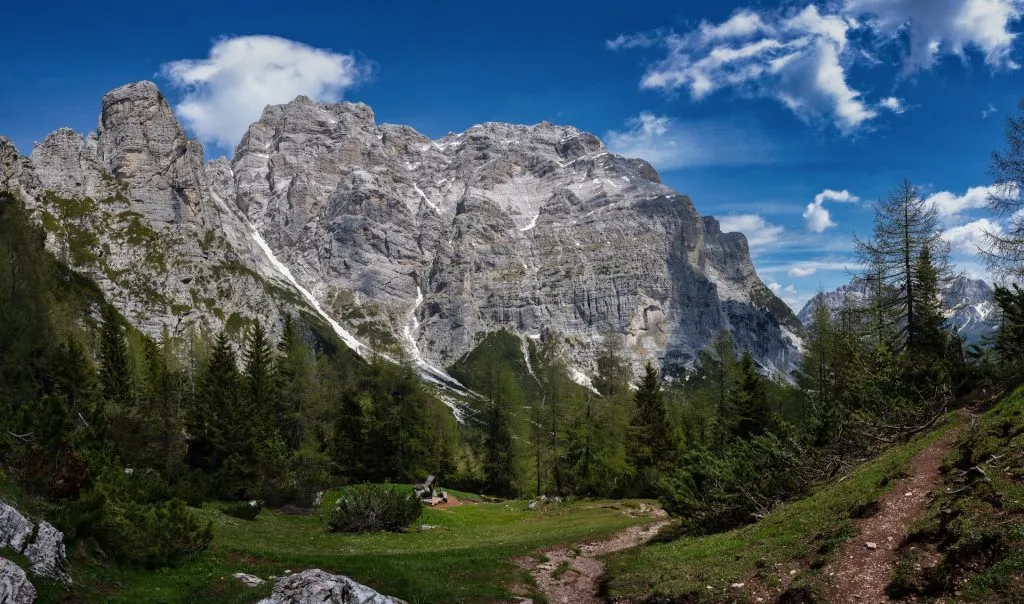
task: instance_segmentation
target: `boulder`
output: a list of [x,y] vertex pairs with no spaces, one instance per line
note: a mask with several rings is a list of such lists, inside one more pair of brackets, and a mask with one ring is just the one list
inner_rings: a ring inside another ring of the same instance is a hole
[[263,599],[259,604],[406,604],[401,600],[383,595],[345,576],[331,574],[319,569],[313,569],[279,579],[270,598]]
[[71,579],[66,570],[66,553],[63,541],[63,533],[44,520],[39,525],[33,540],[23,552],[32,564],[30,569],[33,573],[42,577],[67,584],[71,584]]
[[4,558],[0,558],[0,603],[7,604],[31,604],[35,601],[37,594],[34,587],[27,578],[25,573],[19,566]]
[[33,523],[26,518],[16,509],[0,501],[0,548],[8,548],[21,553],[32,535],[34,527]]
[[[26,556],[31,564],[30,570],[36,575],[68,585],[72,583],[66,569],[66,552],[63,540],[63,533],[46,521],[42,521],[37,527],[16,509],[10,505],[0,502],[0,548],[7,548]],[[0,598],[0,603],[7,602]]]

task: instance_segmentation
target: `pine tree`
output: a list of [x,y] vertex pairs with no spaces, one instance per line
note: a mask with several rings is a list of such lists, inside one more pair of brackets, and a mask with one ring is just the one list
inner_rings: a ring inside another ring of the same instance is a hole
[[248,420],[253,439],[264,440],[270,437],[270,432],[275,428],[273,423],[276,399],[272,349],[262,324],[257,319],[248,333],[244,354],[244,394],[245,398],[244,413]]
[[484,472],[488,490],[499,496],[509,497],[515,495],[516,455],[513,435],[515,429],[514,410],[522,405],[521,395],[513,376],[506,366],[490,362],[486,368],[486,393],[488,402],[484,416]]
[[663,469],[672,464],[676,449],[667,415],[664,394],[661,388],[659,371],[649,361],[645,367],[644,375],[639,379],[635,396],[635,409],[626,446],[627,459],[638,477],[637,490],[639,495],[652,495],[654,486],[661,474]]
[[772,414],[767,398],[763,378],[757,373],[751,355],[746,351],[741,360],[739,366],[739,376],[736,387],[731,391],[727,404],[726,422],[731,435],[738,438],[747,439],[764,433],[770,425]]
[[801,390],[804,405],[801,420],[806,423],[810,423],[820,444],[831,431],[837,418],[836,365],[836,328],[833,324],[829,309],[821,296],[820,302],[815,309],[808,333],[804,353],[797,375],[797,383]]
[[605,334],[602,340],[602,348],[596,358],[597,375],[593,381],[595,389],[607,398],[629,390],[629,384],[632,380],[632,369],[626,357],[622,335],[614,332],[610,332]]
[[332,446],[332,461],[338,474],[352,482],[361,481],[365,475],[363,459],[368,449],[368,444],[366,438],[365,413],[358,393],[351,391],[345,391],[341,393],[341,398],[335,418]]
[[200,376],[196,400],[189,418],[189,432],[192,437],[188,452],[189,461],[191,466],[213,473],[223,470],[230,456],[238,454],[238,426],[231,423],[239,406],[239,379],[236,355],[226,334],[222,331],[216,339],[206,366]]
[[944,328],[945,320],[940,301],[940,276],[931,258],[930,245],[925,244],[920,252],[914,277],[916,281],[914,291],[917,299],[915,303],[916,309],[915,319],[916,325],[913,331],[916,335],[912,350],[920,356],[931,359],[941,358],[945,354],[947,337]]
[[132,402],[131,370],[125,328],[122,317],[112,305],[104,304],[101,308],[102,323],[99,337],[100,353],[99,351],[100,367],[99,375],[102,392],[106,401],[122,408],[128,408]]
[[279,354],[275,369],[277,403],[275,411],[276,423],[290,449],[294,450],[298,448],[306,436],[307,428],[304,413],[307,409],[312,387],[311,380],[312,370],[309,359],[310,354],[303,342],[293,319],[290,315],[285,315],[282,336],[278,346]]

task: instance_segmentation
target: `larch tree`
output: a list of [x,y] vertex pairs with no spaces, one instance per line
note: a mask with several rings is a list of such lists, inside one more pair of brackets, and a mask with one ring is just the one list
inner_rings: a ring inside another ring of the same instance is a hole
[[875,280],[876,292],[875,311],[878,318],[884,321],[883,330],[894,329],[897,335],[894,343],[899,350],[916,347],[920,332],[919,313],[924,311],[917,291],[919,259],[926,248],[938,283],[946,282],[950,277],[948,244],[942,239],[937,210],[922,198],[918,188],[905,179],[887,198],[876,203],[872,240],[866,241],[855,237],[855,245],[862,263],[871,267],[867,278]]

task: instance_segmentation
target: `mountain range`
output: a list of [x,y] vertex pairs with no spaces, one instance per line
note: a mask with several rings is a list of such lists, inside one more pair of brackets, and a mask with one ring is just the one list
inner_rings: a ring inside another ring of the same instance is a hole
[[667,372],[687,365],[720,329],[731,330],[740,351],[748,351],[767,372],[786,373],[797,364],[802,330],[798,317],[757,278],[744,235],[722,232],[716,219],[698,214],[691,199],[664,186],[650,163],[610,153],[597,137],[569,126],[484,123],[434,141],[407,126],[378,124],[370,107],[357,103],[317,104],[302,96],[284,105],[268,106],[249,128],[231,157],[205,161],[203,147],[187,135],[164,96],[152,82],[135,82],[104,94],[97,129],[86,136],[62,127],[23,156],[10,141],[0,138],[0,188],[18,191],[45,229],[48,247],[71,266],[95,279],[127,318],[149,335],[184,334],[193,329],[241,331],[256,318],[278,332],[285,312],[328,329],[357,353],[410,358],[428,380],[455,385],[444,369],[472,350],[484,334],[507,328],[526,340],[558,332],[580,382],[591,372],[604,333],[622,333],[634,367],[651,360]]
[[[982,337],[992,332],[998,326],[993,322],[997,308],[994,302],[993,289],[986,281],[962,275],[958,275],[940,287],[941,304],[947,316],[947,326],[957,332],[966,345],[980,342]],[[819,305],[825,303],[834,319],[838,315],[838,311],[848,305],[855,307],[866,303],[870,298],[873,286],[863,279],[855,278],[848,284],[843,285],[833,290],[819,293],[807,302],[797,315],[800,320],[805,326],[809,326]]]

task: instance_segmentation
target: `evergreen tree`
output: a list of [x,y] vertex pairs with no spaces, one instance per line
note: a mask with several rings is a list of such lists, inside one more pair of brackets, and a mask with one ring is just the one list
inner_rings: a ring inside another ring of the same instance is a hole
[[593,382],[595,389],[607,398],[629,390],[629,385],[632,380],[632,369],[626,357],[622,335],[614,332],[604,334],[602,341],[602,347],[596,358],[597,374]]
[[949,278],[948,259],[948,246],[941,237],[941,230],[936,209],[922,198],[917,187],[904,180],[887,198],[876,203],[872,242],[855,239],[855,245],[863,263],[871,267],[880,296],[876,296],[878,318],[884,320],[887,326],[895,328],[899,335],[895,343],[899,350],[917,347],[921,327],[920,313],[928,311],[920,306],[922,299],[917,290],[919,283],[918,271],[920,258],[925,249],[929,250],[927,256],[935,272],[934,277],[935,282],[943,282]]
[[[224,470],[229,457],[238,455],[238,427],[231,423],[239,406],[239,381],[236,355],[226,334],[222,331],[216,338],[209,358],[199,380],[197,396],[189,420],[189,432],[192,438],[188,451],[190,465],[212,474]],[[227,490],[228,485],[222,485],[222,494]]]
[[309,351],[304,344],[293,319],[290,315],[285,315],[282,337],[278,347],[280,353],[275,368],[277,385],[275,419],[285,441],[292,450],[297,449],[305,438],[307,428],[304,416],[313,386],[311,382],[312,369],[309,359]]
[[272,349],[262,324],[258,320],[253,323],[247,336],[244,354],[244,404],[242,410],[252,439],[258,443],[272,437],[272,432],[276,431],[273,421],[275,413],[276,399]]
[[488,490],[497,495],[507,497],[515,495],[516,465],[516,456],[513,436],[515,428],[514,417],[514,410],[522,405],[521,394],[513,376],[507,367],[496,363],[489,363],[486,369],[486,393],[488,402],[484,416],[484,473]]
[[99,377],[103,395],[107,402],[122,408],[128,408],[132,402],[132,375],[124,323],[122,317],[112,305],[104,304],[101,308],[102,323],[99,338],[99,349],[100,366]]
[[343,391],[335,418],[332,451],[332,461],[338,474],[351,482],[361,481],[365,475],[363,459],[368,449],[366,434],[364,410],[358,393],[351,391]]
[[994,178],[994,192],[987,200],[988,207],[995,215],[1005,219],[1006,227],[1000,232],[986,232],[989,246],[981,251],[990,268],[996,273],[1004,275],[1018,282],[1024,281],[1024,196],[1020,195],[1024,188],[1024,99],[1019,104],[1021,114],[1008,117],[1005,133],[1006,148],[1002,153],[994,152],[990,171]]
[[637,491],[639,495],[649,496],[653,494],[653,488],[661,474],[662,470],[672,463],[676,449],[667,415],[665,401],[660,382],[660,375],[652,363],[647,362],[644,374],[637,383],[634,414],[630,427],[626,449],[627,459],[637,475]]
[[836,379],[836,328],[833,324],[829,309],[821,296],[820,302],[815,309],[808,331],[804,352],[797,375],[797,383],[801,390],[803,403],[801,420],[806,423],[810,423],[819,443],[823,443],[831,432],[838,418]]
[[739,377],[736,387],[731,391],[727,404],[727,414],[726,423],[732,436],[744,439],[748,439],[764,433],[769,426],[772,416],[762,378],[756,371],[752,358],[747,351],[741,359],[739,366]]
[[931,359],[941,358],[945,354],[947,337],[944,329],[945,319],[941,305],[940,292],[940,276],[931,258],[930,245],[925,244],[920,252],[914,277],[916,282],[914,290],[917,300],[915,304],[916,310],[915,319],[916,325],[913,331],[916,335],[912,350],[920,357]]

